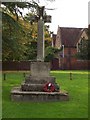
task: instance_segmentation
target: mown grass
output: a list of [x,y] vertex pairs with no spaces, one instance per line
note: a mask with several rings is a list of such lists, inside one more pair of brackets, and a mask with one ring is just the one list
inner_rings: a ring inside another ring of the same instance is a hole
[[42,102],[44,103],[36,102],[12,102],[10,98],[10,92],[13,86],[19,86],[24,79],[24,77],[22,73],[21,72],[17,72],[13,73],[12,72],[6,73],[6,80],[3,80],[2,99],[2,105],[3,103],[2,112],[2,117],[5,118],[87,118],[88,116],[88,72],[86,71],[71,71],[72,73],[72,80],[70,80],[70,71],[51,71],[51,75],[56,77],[57,82],[60,86],[62,90],[68,91],[70,98],[70,100],[69,101],[55,102]]

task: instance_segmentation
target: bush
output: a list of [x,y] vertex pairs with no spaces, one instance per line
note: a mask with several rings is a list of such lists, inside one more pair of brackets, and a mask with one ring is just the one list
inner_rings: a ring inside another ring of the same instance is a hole
[[45,61],[48,62],[54,59],[56,56],[61,50],[62,49],[58,49],[50,46],[46,48],[45,53]]

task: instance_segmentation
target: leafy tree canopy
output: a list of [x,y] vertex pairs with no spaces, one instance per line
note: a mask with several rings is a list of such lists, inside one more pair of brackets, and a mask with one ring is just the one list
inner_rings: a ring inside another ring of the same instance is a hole
[[[20,8],[29,7],[34,8],[38,5],[35,3],[33,5],[29,3],[16,2],[14,3],[7,2],[3,2],[4,7],[2,7],[2,47],[2,56],[3,60],[26,60],[35,59],[36,57],[36,52],[37,46],[36,48],[37,42],[37,23],[33,22],[35,23],[32,25],[30,23],[28,19],[25,19],[28,17],[26,16],[22,18],[22,13],[21,13],[20,12]],[[49,45],[51,40],[50,35],[48,29],[46,31],[46,25],[45,28],[45,36],[46,46]],[[34,14],[32,12],[28,15],[29,17]],[[20,13],[21,15],[21,17],[20,18]]]

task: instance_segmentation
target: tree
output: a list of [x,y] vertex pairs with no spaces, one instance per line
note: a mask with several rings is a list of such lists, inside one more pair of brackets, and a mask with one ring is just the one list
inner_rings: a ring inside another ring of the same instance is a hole
[[[32,26],[30,23],[28,18],[27,20],[25,15],[22,20],[22,18],[18,13],[19,8],[23,8],[29,6],[29,4],[23,3],[11,3],[7,2],[5,3],[1,3],[5,5],[6,6],[1,8],[3,9],[2,12],[2,43],[3,47],[2,48],[2,53],[3,51],[2,56],[3,60],[27,60],[34,59],[36,58],[37,48],[37,24],[35,21]],[[46,25],[45,27],[45,40],[47,44],[46,43],[46,47],[50,42],[50,35],[48,29],[46,31]],[[33,15],[32,11],[29,15],[29,18],[32,14]],[[34,8],[35,8],[37,4],[35,3],[33,4],[35,5]],[[30,3],[31,7],[34,7],[31,5]],[[17,12],[17,13],[15,12],[16,10]]]
[[22,49],[23,51],[22,46],[24,46],[20,44],[22,43],[20,42],[22,38],[24,35],[24,33],[21,27],[18,23],[19,22],[15,21],[12,17],[11,18],[8,14],[4,13],[2,15],[2,54],[3,52],[2,56],[3,60],[10,59],[10,60],[14,59],[18,59],[19,55],[22,59]]
[[79,49],[78,47],[79,51],[77,54],[77,57],[80,59],[87,60],[88,58],[88,42],[90,41],[83,39],[80,41],[82,41],[79,45]]
[[19,2],[15,1],[17,2],[2,2],[2,5],[6,6],[3,8],[4,12],[6,11],[6,13],[9,13],[14,15],[15,17],[16,15],[16,20],[18,20],[19,13],[23,18],[22,13],[20,9],[29,8],[35,8],[39,5],[37,3],[33,2],[32,3],[28,2]]
[[50,61],[54,59],[56,56],[57,58],[57,54],[62,50],[60,49],[59,49],[53,47],[50,46],[46,47],[45,57],[45,61],[49,62]]
[[27,28],[23,29],[24,28],[23,25],[24,24],[19,23],[23,20],[19,21],[20,15],[22,16],[22,12],[20,11],[21,7],[23,10],[23,8],[32,7],[36,7],[36,4],[35,3],[33,4],[26,2],[2,2],[3,7],[2,8],[2,47],[3,45],[2,50],[2,56],[3,60],[18,60],[25,59],[26,56],[24,56],[24,52],[26,51],[25,42],[28,38],[27,32],[28,30]]
[[88,35],[88,60],[90,60],[90,25],[89,25],[87,33]]
[[84,60],[90,60],[90,28],[88,28],[86,32],[87,32],[88,38],[87,40],[84,38],[83,37],[79,45],[79,51],[76,56],[77,56],[77,58]]

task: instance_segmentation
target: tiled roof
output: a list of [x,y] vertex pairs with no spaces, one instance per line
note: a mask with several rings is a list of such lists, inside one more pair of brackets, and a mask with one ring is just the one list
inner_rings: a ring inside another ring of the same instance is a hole
[[82,28],[75,28],[63,27],[59,27],[61,36],[61,43],[66,46],[73,46],[71,47],[75,46],[80,36],[84,29]]

